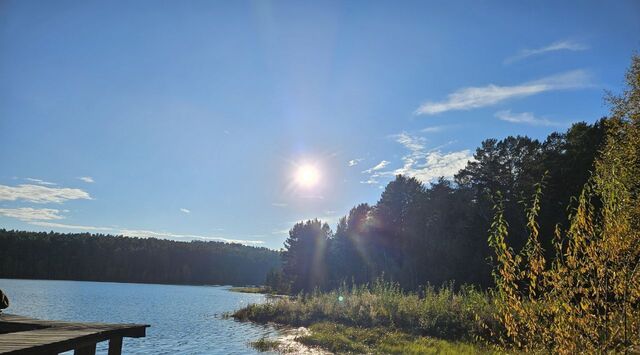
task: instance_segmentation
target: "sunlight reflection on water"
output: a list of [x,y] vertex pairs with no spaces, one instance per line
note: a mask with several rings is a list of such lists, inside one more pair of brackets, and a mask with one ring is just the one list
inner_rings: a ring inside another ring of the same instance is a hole
[[[0,288],[10,297],[11,306],[4,312],[44,319],[96,322],[127,323],[142,323],[151,324],[146,337],[138,339],[124,338],[123,353],[132,354],[257,354],[247,343],[263,336],[274,337],[279,334],[273,327],[239,322],[222,318],[222,314],[239,308],[249,303],[260,303],[266,300],[265,295],[230,292],[226,287],[160,285],[71,281],[19,280],[0,279]],[[106,353],[107,342],[99,343],[98,353]]]

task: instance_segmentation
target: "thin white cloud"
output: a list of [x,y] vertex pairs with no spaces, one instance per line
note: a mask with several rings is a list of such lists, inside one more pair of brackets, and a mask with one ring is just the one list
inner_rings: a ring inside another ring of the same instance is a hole
[[533,113],[529,112],[516,113],[512,113],[511,110],[503,110],[495,113],[495,117],[501,120],[512,123],[533,125],[536,126],[552,126],[559,124],[544,118],[535,117]]
[[141,230],[123,229],[119,231],[119,233],[126,236],[143,238],[154,237],[152,238],[167,239],[194,240],[211,241],[219,241],[229,243],[236,243],[250,245],[262,244],[265,242],[258,240],[250,240],[232,239],[221,237],[211,237],[198,235],[180,234],[165,232],[159,232],[147,230]]
[[32,225],[48,228],[63,229],[91,232],[105,232],[133,237],[138,237],[143,238],[150,237],[162,239],[192,240],[215,241],[230,243],[236,243],[248,245],[257,245],[265,243],[260,240],[248,240],[227,238],[218,236],[208,236],[181,234],[168,232],[159,232],[147,230],[125,229],[120,229],[112,227],[107,227],[83,225],[67,224],[48,221],[64,219],[60,212],[68,212],[67,210],[47,209],[22,208],[8,209],[3,207],[0,211],[0,216],[14,218]]
[[277,207],[287,207],[287,204],[285,203],[278,202],[275,202],[271,203],[272,206]]
[[95,182],[93,178],[89,176],[82,176],[84,177],[79,177],[77,178],[87,183],[93,183]]
[[371,177],[367,180],[363,180],[359,182],[362,184],[367,184],[372,185],[377,184],[380,182],[372,177]]
[[25,178],[25,180],[41,185],[45,185],[52,186],[58,185],[55,183],[46,181],[39,179],[33,178],[27,177],[29,178]]
[[257,245],[265,243],[259,240],[250,240],[234,239],[222,237],[213,237],[197,235],[182,234],[167,232],[159,232],[147,230],[125,229],[117,229],[109,227],[104,227],[81,225],[76,225],[38,221],[29,221],[29,224],[49,228],[66,229],[93,232],[105,232],[132,237],[147,238],[152,237],[152,238],[176,240],[191,241],[191,240],[216,241],[230,243],[236,243],[248,245]]
[[437,125],[435,126],[429,126],[424,128],[420,130],[420,132],[425,133],[439,133],[443,131],[451,129],[460,127],[460,125]]
[[515,55],[505,59],[503,63],[508,64],[533,56],[540,55],[545,53],[565,50],[570,51],[581,51],[589,49],[587,45],[569,40],[555,42],[548,45],[540,48],[530,49],[524,49],[519,52]]
[[394,136],[396,141],[404,146],[409,151],[402,157],[403,167],[387,171],[379,170],[373,172],[367,181],[361,181],[361,183],[382,186],[379,183],[379,178],[384,177],[392,177],[400,174],[411,177],[414,177],[425,183],[429,183],[441,177],[447,178],[451,178],[461,169],[465,167],[468,161],[473,160],[473,156],[470,150],[465,150],[449,152],[442,152],[440,147],[429,150],[426,149],[426,138],[412,135],[403,132]]
[[473,160],[473,156],[470,150],[464,150],[444,153],[438,150],[426,153],[423,159],[418,160],[408,159],[403,167],[394,171],[395,174],[401,174],[416,178],[421,181],[427,183],[432,182],[440,177],[450,179],[459,171],[465,167],[468,161]]
[[92,231],[112,231],[115,229],[108,227],[98,227],[94,226],[76,225],[64,224],[51,222],[34,221],[28,223],[34,225],[51,228],[70,229],[77,230]]
[[27,184],[20,184],[22,185],[14,186],[0,185],[0,201],[11,201],[22,200],[37,203],[61,203],[68,200],[83,199],[92,199],[88,193],[80,189],[72,188],[58,188]]
[[284,228],[286,229],[281,229],[273,230],[271,233],[271,234],[276,235],[288,235],[290,229],[288,228]]
[[348,166],[351,167],[355,166],[359,164],[359,162],[363,160],[362,158],[355,158],[357,159],[353,159],[348,162]]
[[184,208],[180,208],[179,210],[184,213],[188,214],[192,212],[188,209]]
[[60,215],[61,210],[53,209],[45,209],[23,208],[0,208],[0,215],[7,217],[14,218],[26,222],[40,220],[57,220],[62,219],[65,217]]
[[394,176],[400,174],[416,178],[421,181],[427,183],[431,182],[440,177],[451,178],[461,169],[465,167],[468,161],[474,158],[469,150],[465,150],[443,153],[438,149],[427,151],[425,147],[426,140],[422,137],[414,136],[404,132],[396,136],[396,141],[406,147],[410,151],[402,159],[404,163],[402,167],[393,171]]
[[426,127],[422,129],[421,128],[421,132],[428,133],[437,133],[443,131],[445,128],[445,126],[429,126],[431,127]]
[[492,84],[482,87],[470,87],[460,89],[448,95],[446,100],[438,102],[427,102],[421,105],[415,112],[416,115],[433,115],[449,111],[460,110],[467,110],[494,105],[507,100],[515,98],[520,98],[551,91],[582,88],[591,86],[589,76],[585,70],[575,70],[551,76],[517,85],[511,86],[500,86]]
[[363,171],[363,173],[371,173],[385,168],[390,162],[385,160],[382,160],[382,161],[373,167],[369,169]]
[[413,136],[405,132],[392,136],[397,140],[395,141],[405,146],[409,150],[413,152],[419,152],[425,149],[426,143],[425,137]]

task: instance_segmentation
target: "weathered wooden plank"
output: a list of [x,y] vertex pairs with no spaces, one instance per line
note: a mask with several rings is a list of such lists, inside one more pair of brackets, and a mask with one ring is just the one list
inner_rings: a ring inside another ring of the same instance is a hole
[[121,350],[123,337],[145,337],[148,325],[134,324],[81,323],[75,322],[48,321],[7,314],[0,314],[0,329],[16,329],[17,324],[19,329],[32,329],[8,333],[0,332],[0,353],[29,354],[57,353],[75,349],[80,353],[84,351],[90,354],[90,349],[94,348],[97,342],[108,340],[113,344],[114,354],[120,354],[115,349]]

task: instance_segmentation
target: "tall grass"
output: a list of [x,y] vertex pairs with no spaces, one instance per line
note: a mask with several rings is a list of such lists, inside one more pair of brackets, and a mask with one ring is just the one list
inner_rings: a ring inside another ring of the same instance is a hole
[[277,298],[260,305],[254,304],[235,312],[232,316],[239,320],[249,320],[262,323],[271,322],[296,326],[307,326],[320,322],[329,322],[363,328],[384,327],[400,330],[408,333],[448,339],[472,341],[487,335],[491,328],[499,326],[494,320],[492,303],[487,294],[472,287],[463,287],[456,292],[451,284],[438,289],[428,286],[416,293],[402,291],[397,284],[380,281],[372,285],[350,286],[345,285],[335,290],[323,293],[315,292],[309,295],[302,295],[286,298]]

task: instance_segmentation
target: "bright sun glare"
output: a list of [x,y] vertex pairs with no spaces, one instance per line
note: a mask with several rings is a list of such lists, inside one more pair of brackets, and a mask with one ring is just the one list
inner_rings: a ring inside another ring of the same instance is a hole
[[296,182],[301,186],[306,187],[313,187],[319,182],[320,178],[320,174],[317,168],[311,165],[306,164],[299,167],[296,172],[295,177]]

